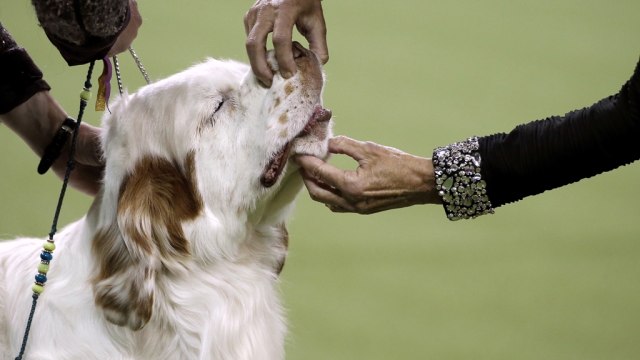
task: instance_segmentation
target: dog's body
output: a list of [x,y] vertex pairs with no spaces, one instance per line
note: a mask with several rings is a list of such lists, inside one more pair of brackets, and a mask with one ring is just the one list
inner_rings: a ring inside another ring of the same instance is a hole
[[[329,113],[320,107],[324,79],[317,57],[296,45],[298,73],[288,81],[277,75],[270,90],[260,86],[246,64],[211,60],[123,97],[112,108],[113,114],[105,117],[104,151],[106,162],[103,190],[85,217],[61,230],[55,237],[56,247],[43,294],[39,298],[25,358],[29,359],[283,359],[286,328],[277,283],[287,250],[287,233],[284,225],[302,183],[289,157],[300,152],[325,157],[330,129]],[[43,239],[21,239],[0,243],[0,342],[3,358],[12,359],[18,352],[31,303],[31,290]]]

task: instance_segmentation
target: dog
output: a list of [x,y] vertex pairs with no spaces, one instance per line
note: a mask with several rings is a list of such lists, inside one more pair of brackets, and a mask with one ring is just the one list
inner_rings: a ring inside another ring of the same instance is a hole
[[[314,54],[297,43],[293,46],[298,72],[287,80],[279,75],[273,52],[268,60],[275,74],[271,88],[262,87],[245,63],[211,59],[117,99],[103,118],[104,135],[102,139],[105,167],[102,189],[84,218],[63,228],[55,237],[55,248],[43,292],[39,298],[25,354],[26,359],[283,359],[286,325],[277,282],[287,252],[288,236],[285,224],[303,184],[292,157],[298,153],[326,157],[332,122],[330,112],[321,106],[325,78],[320,61]],[[44,239],[21,239],[0,243],[0,344],[4,358],[13,359],[19,350],[31,304],[32,287]]]

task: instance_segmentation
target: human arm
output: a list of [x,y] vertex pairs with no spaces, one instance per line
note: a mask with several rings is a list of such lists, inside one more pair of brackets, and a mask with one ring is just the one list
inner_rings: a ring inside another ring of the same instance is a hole
[[343,154],[351,157],[358,161],[358,169],[344,171],[313,156],[298,156],[295,161],[300,165],[304,182],[312,198],[317,201],[324,203],[334,212],[354,212],[362,214],[370,214],[386,210],[420,204],[441,203],[437,194],[433,167],[431,159],[415,156],[396,149],[369,142],[363,142],[343,136],[339,136],[329,140],[329,152],[336,154]]
[[608,171],[640,159],[640,149],[637,145],[640,137],[640,61],[629,81],[624,84],[618,93],[603,99],[591,106],[568,113],[563,116],[555,116],[518,126],[507,134],[502,133],[479,138],[479,152],[482,157],[483,177],[487,183],[487,191],[494,208],[508,203]]
[[272,38],[276,59],[283,77],[288,78],[295,74],[296,68],[293,56],[292,43],[293,29],[294,25],[298,30],[309,42],[309,47],[319,58],[324,65],[329,59],[326,37],[326,26],[322,9],[321,0],[258,0],[246,14],[244,18],[245,29],[247,34],[246,47],[251,66],[258,79],[269,87],[273,77],[273,72],[267,63],[266,55],[267,39],[268,34],[272,32]]
[[[4,124],[24,140],[31,149],[40,157],[67,115],[49,93],[50,86],[43,80],[43,75],[24,49],[18,46],[9,33],[0,22],[0,123]],[[101,176],[102,164],[99,145],[99,129],[88,125],[84,125],[80,127],[76,154],[78,164],[71,178],[71,185],[84,192],[93,195],[97,192]],[[68,152],[63,150],[62,156],[51,166],[58,176],[63,177]]]
[[[20,137],[34,152],[38,157],[42,157],[46,147],[52,139],[64,120],[68,116],[47,90],[35,94],[26,101],[7,113],[0,115],[0,122],[5,125]],[[76,164],[70,178],[70,185],[80,191],[92,196],[96,195],[100,187],[103,166],[100,145],[100,129],[82,122],[79,131],[75,154]],[[58,177],[63,178],[66,170],[70,140],[70,138],[63,149],[59,158],[53,163],[51,168]],[[35,175],[36,164],[34,162],[33,166]]]
[[[518,126],[511,132],[470,139],[464,142],[451,144],[435,150],[430,163],[424,162],[422,166],[430,185],[422,188],[423,193],[415,197],[434,199],[435,193],[441,198],[448,216],[452,220],[471,217],[490,212],[496,207],[614,169],[618,167],[640,159],[640,147],[636,146],[640,133],[640,62],[631,78],[616,95],[608,97],[589,107],[566,114],[545,119]],[[405,188],[407,184],[388,175],[390,169],[414,166],[412,162],[400,159],[392,164],[379,161],[379,157],[364,156],[359,159],[360,167],[364,162],[371,171],[357,171],[352,175],[318,159],[305,157],[299,159],[306,185],[312,198],[329,205],[331,210],[365,213],[380,211],[385,208],[377,209],[370,194],[362,191],[367,183],[383,183],[390,197],[396,196],[392,191]],[[459,177],[459,167],[464,160],[470,165],[472,174],[464,174],[468,178]],[[351,156],[364,148],[364,143],[355,142],[347,155]],[[463,191],[446,181],[450,178],[463,184]],[[473,187],[467,186],[470,182],[478,185]],[[392,199],[387,199],[387,204],[393,204]]]

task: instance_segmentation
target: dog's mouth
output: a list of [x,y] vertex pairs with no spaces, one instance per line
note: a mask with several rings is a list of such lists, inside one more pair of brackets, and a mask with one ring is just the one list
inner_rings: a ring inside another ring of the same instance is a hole
[[271,159],[265,167],[260,178],[260,181],[263,186],[268,188],[274,185],[283,171],[289,157],[295,139],[303,137],[311,134],[314,128],[328,122],[331,118],[332,115],[330,110],[324,108],[320,105],[316,105],[312,114],[305,127],[292,139],[285,144]]

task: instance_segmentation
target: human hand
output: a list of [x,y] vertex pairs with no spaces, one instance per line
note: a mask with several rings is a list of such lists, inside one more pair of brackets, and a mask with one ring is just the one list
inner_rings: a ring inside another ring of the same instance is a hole
[[116,41],[109,51],[107,55],[109,56],[113,56],[125,51],[130,47],[133,41],[137,36],[138,30],[142,24],[142,19],[138,9],[136,0],[129,0],[130,19],[125,29],[121,32]]
[[[69,180],[69,184],[76,189],[94,197],[100,189],[104,165],[102,157],[102,150],[100,144],[100,138],[102,129],[87,124],[83,122],[79,129],[74,156],[74,167]],[[69,157],[69,149],[71,142],[71,136],[70,136],[58,159],[53,164],[51,168],[60,179],[64,179],[65,174]]]
[[357,161],[359,165],[357,169],[353,171],[339,169],[314,156],[297,156],[296,161],[300,166],[304,182],[312,199],[324,203],[334,212],[353,212],[361,214],[370,214],[386,210],[419,204],[434,203],[442,203],[436,191],[435,178],[431,159],[419,157],[403,152],[397,149],[380,145],[370,142],[362,142],[343,136],[338,136],[329,140],[329,152],[335,154],[343,154],[351,157]]
[[326,27],[321,4],[321,0],[257,0],[251,9],[245,14],[244,21],[247,36],[246,47],[252,68],[258,79],[269,87],[273,77],[273,73],[267,62],[266,55],[266,45],[268,33],[273,32],[272,38],[276,58],[281,74],[284,78],[290,78],[296,71],[296,65],[294,61],[292,46],[292,33],[294,25],[309,43],[309,47],[318,57],[323,64],[327,62],[329,58],[326,37]]

